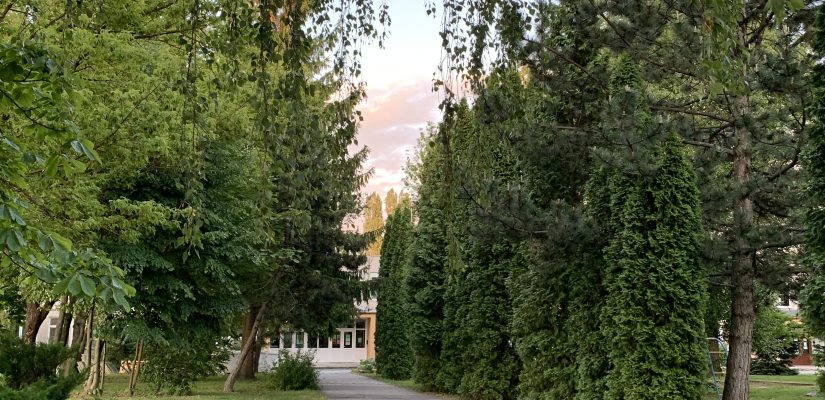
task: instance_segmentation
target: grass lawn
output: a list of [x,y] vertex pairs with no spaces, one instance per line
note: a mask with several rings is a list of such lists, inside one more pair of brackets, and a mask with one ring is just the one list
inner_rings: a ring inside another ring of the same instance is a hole
[[[297,391],[281,392],[268,388],[264,379],[259,379],[255,381],[238,381],[235,386],[235,392],[230,394],[223,393],[222,389],[225,376],[217,376],[198,381],[193,384],[193,392],[191,396],[176,396],[154,395],[149,384],[139,382],[135,397],[128,397],[126,393],[128,376],[123,374],[116,375],[107,375],[105,379],[104,394],[99,398],[104,400],[121,399],[146,400],[150,399],[171,400],[325,400],[324,396],[318,391]],[[81,399],[80,395],[75,395],[72,399]]]
[[[813,398],[805,396],[816,389],[816,375],[775,376],[757,375],[750,376],[750,400],[796,400],[811,399]],[[715,394],[711,393],[706,396],[706,399],[716,399]],[[724,380],[724,377],[720,377],[720,386]]]

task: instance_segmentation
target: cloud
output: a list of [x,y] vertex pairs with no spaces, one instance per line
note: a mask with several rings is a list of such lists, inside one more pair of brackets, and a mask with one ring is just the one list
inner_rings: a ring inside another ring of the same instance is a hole
[[403,188],[404,173],[403,169],[409,154],[414,148],[421,130],[425,127],[428,121],[435,121],[441,118],[437,107],[439,100],[438,94],[431,91],[431,80],[427,77],[392,86],[373,89],[367,88],[367,99],[360,107],[364,119],[359,129],[358,141],[360,146],[367,146],[370,152],[365,167],[374,169],[374,173],[367,186],[362,190],[366,193],[377,192],[383,196],[393,186],[397,191]]

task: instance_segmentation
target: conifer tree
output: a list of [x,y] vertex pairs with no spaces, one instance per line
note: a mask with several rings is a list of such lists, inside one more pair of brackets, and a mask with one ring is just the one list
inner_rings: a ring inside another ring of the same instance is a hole
[[699,195],[695,174],[677,136],[672,134],[653,148],[643,141],[656,138],[657,131],[647,111],[646,98],[637,73],[629,57],[621,56],[613,67],[610,98],[605,115],[606,136],[614,138],[614,143],[628,143],[613,150],[608,159],[607,185],[602,184],[598,189],[610,195],[610,229],[615,230],[605,251],[607,300],[602,312],[602,333],[609,342],[609,357],[613,366],[607,378],[607,399],[700,399],[705,367],[703,348],[703,305],[705,294],[705,274],[697,260],[701,227]]
[[404,291],[408,250],[412,237],[411,209],[402,203],[387,220],[383,244],[381,251],[379,277],[380,281],[377,300],[376,315],[377,324],[375,336],[376,352],[376,363],[381,376],[392,379],[407,379],[411,375],[413,358],[410,344],[409,325],[406,298]]
[[[805,261],[812,274],[803,293],[801,308],[803,319],[807,330],[817,337],[825,337],[825,209],[823,205],[825,201],[825,65],[818,63],[813,70],[813,90],[811,112],[813,124],[809,134],[809,142],[804,159],[807,176],[806,192],[808,199],[806,214]],[[820,6],[817,15],[813,46],[817,56],[825,56],[825,8]],[[821,391],[825,391],[825,375],[820,375],[818,382]]]
[[410,331],[414,360],[413,379],[428,389],[444,389],[437,385],[436,379],[441,368],[440,359],[442,344],[444,309],[444,283],[447,258],[447,239],[446,226],[442,223],[446,217],[445,202],[443,191],[443,171],[444,151],[431,132],[429,136],[425,136],[419,144],[421,164],[416,167],[417,195],[414,210],[418,222],[414,229],[413,240],[410,250],[409,268],[406,280],[406,291],[409,307]]

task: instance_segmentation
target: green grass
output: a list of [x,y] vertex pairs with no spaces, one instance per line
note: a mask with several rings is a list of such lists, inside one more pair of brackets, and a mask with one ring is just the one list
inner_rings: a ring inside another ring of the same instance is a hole
[[[778,376],[760,375],[752,375],[750,378],[750,400],[796,400],[811,399],[813,398],[805,396],[816,389],[816,375],[810,375]],[[714,393],[710,392],[704,397],[707,399],[717,399]],[[720,378],[720,385],[724,382],[724,376]]]
[[[150,385],[146,383],[139,383],[134,397],[128,397],[126,393],[128,376],[121,374],[107,375],[105,379],[104,394],[99,399],[108,400],[114,399],[147,400],[151,399],[160,400],[325,400],[321,392],[312,390],[304,391],[293,391],[279,392],[267,387],[265,379],[260,379],[253,381],[238,381],[235,386],[235,392],[227,394],[222,391],[225,376],[215,376],[198,381],[193,384],[192,396],[178,396],[156,395],[152,392]],[[75,395],[72,399],[81,399],[80,395]]]

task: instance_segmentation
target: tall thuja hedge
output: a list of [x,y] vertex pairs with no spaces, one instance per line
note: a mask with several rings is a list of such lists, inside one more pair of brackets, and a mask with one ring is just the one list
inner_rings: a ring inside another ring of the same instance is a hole
[[414,210],[417,220],[410,249],[406,288],[410,326],[410,337],[414,358],[413,380],[429,389],[442,389],[435,382],[441,367],[440,358],[442,346],[444,307],[444,286],[447,240],[446,227],[443,221],[446,217],[445,201],[443,194],[443,167],[444,153],[442,147],[434,141],[432,136],[422,138],[420,157],[421,161],[412,173],[417,185],[417,198],[414,204]]
[[609,246],[605,249],[607,299],[601,315],[603,334],[609,345],[608,355],[613,366],[607,378],[606,399],[701,399],[705,370],[703,308],[706,289],[703,270],[697,260],[699,239],[702,231],[699,196],[695,173],[678,137],[671,133],[661,143],[648,145],[646,141],[655,140],[658,133],[647,110],[645,95],[630,57],[620,56],[612,68],[611,95],[605,114],[606,135],[628,146],[620,145],[605,157],[609,163],[602,171],[606,176],[605,183],[593,190],[609,192],[609,228],[613,230]]
[[411,209],[403,202],[387,220],[381,253],[379,277],[380,283],[378,294],[378,303],[376,308],[377,322],[375,337],[376,351],[376,361],[379,373],[383,376],[392,379],[407,379],[411,376],[413,359],[410,343],[409,326],[406,297],[404,292],[408,249],[412,236]]
[[[825,337],[825,209],[823,205],[825,201],[825,65],[819,63],[814,67],[812,75],[813,89],[811,112],[813,123],[809,132],[809,140],[804,159],[807,176],[806,193],[809,201],[806,213],[805,262],[811,270],[811,276],[802,295],[801,309],[804,322],[809,332],[818,337]],[[825,56],[825,10],[820,6],[817,16],[813,44],[815,51],[819,57]],[[820,390],[825,391],[825,374],[821,374],[818,380]],[[821,365],[823,360],[819,359],[817,363]]]

